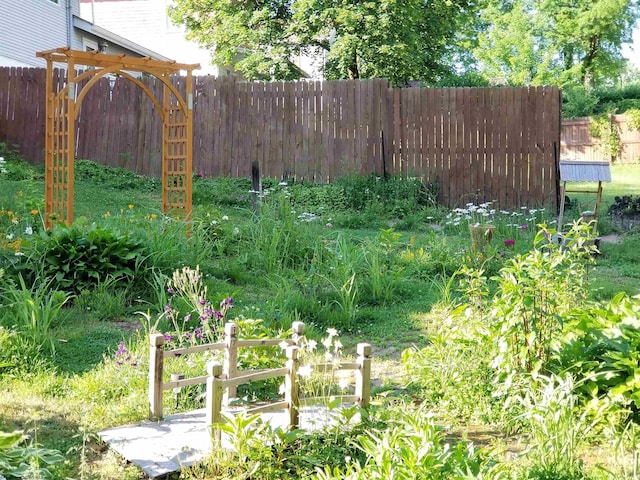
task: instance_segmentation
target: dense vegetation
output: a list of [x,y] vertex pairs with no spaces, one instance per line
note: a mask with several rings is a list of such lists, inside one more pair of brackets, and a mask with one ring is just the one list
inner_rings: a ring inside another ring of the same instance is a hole
[[[387,479],[392,478],[474,479],[634,479],[638,456],[640,310],[637,253],[640,242],[638,230],[619,235],[622,243],[601,243],[601,255],[595,255],[587,226],[576,224],[557,241],[553,213],[540,209],[501,210],[497,205],[470,205],[450,212],[439,206],[418,179],[348,177],[329,185],[281,184],[265,180],[265,194],[255,212],[248,180],[194,178],[194,219],[189,238],[182,223],[161,216],[158,181],[83,161],[77,161],[76,222],[46,231],[42,228],[43,174],[5,150],[0,177],[0,433],[0,464],[5,478],[139,479],[139,472],[103,450],[94,435],[100,429],[145,419],[148,334],[155,331],[167,334],[167,341],[183,345],[219,339],[222,322],[234,319],[245,337],[287,336],[292,322],[300,319],[308,325],[308,339],[319,342],[315,354],[351,356],[355,342],[368,341],[374,345],[374,400],[368,411],[336,410],[339,421],[317,432],[281,431],[240,416],[228,425],[234,449],[214,454],[203,463],[178,474],[182,479],[249,478]],[[278,384],[265,382],[241,389],[240,401],[277,397]],[[239,361],[246,367],[266,368],[283,358],[276,348],[268,356],[245,352]],[[487,245],[470,248],[469,225],[493,224],[493,238]],[[180,391],[180,409],[201,407],[201,390],[195,386]],[[186,373],[203,372],[205,356],[179,364]],[[598,226],[602,233],[613,233],[615,226],[603,215]],[[315,388],[326,379],[313,377],[304,385]],[[579,207],[566,217],[578,218]],[[491,432],[482,440],[478,430]],[[349,421],[360,412],[361,422]]]

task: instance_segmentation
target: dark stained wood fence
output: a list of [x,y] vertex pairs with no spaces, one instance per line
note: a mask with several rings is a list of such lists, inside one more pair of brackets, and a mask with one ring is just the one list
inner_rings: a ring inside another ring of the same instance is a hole
[[[386,80],[353,80],[317,82],[241,82],[228,78],[194,77],[194,148],[193,171],[208,176],[250,177],[252,161],[259,161],[263,177],[327,182],[346,174],[399,174],[419,177],[426,183],[438,183],[441,203],[451,206],[472,202],[497,201],[501,207],[508,208],[525,204],[555,206],[558,181],[556,168],[560,145],[560,93],[556,87],[509,88],[392,88]],[[85,96],[77,123],[76,156],[154,176],[161,175],[161,121],[150,100],[131,82],[121,77],[101,80]],[[32,163],[44,162],[44,69],[0,68],[0,140],[20,145],[22,154]],[[161,95],[162,85],[152,77],[143,79],[154,93]],[[184,89],[185,78],[174,78],[179,88]],[[64,82],[63,72],[56,72],[56,82]]]

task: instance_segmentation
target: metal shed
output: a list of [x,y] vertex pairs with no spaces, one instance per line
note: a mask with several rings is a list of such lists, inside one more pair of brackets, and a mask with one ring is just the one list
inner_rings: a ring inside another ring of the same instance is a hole
[[[588,211],[582,212],[582,221],[593,222],[593,232],[596,234],[597,216],[602,196],[602,182],[611,182],[610,163],[605,161],[584,161],[560,160],[559,166],[561,186],[560,193],[560,205],[558,223],[558,232],[561,232],[563,225],[563,217],[565,205],[566,193],[571,192],[578,193],[596,193],[596,198],[593,211]],[[598,182],[597,190],[571,190],[567,188],[567,182]]]

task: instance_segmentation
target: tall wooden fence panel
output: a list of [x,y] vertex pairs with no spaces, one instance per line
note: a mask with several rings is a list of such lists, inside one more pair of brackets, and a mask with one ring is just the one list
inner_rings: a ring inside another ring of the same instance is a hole
[[[560,138],[560,94],[556,87],[516,88],[421,88],[393,89],[385,79],[295,82],[248,82],[204,76],[194,78],[194,144],[193,171],[208,176],[250,177],[252,162],[258,161],[264,177],[326,182],[347,174],[399,174],[418,177],[440,187],[440,201],[448,206],[493,201],[505,208],[522,205],[556,204],[557,180],[556,167]],[[111,166],[128,168],[142,174],[161,175],[162,129],[161,112],[157,112],[142,90],[123,77],[97,81],[84,99],[76,126],[76,156]],[[0,140],[18,144],[24,157],[35,164],[44,160],[44,69],[0,68]],[[143,79],[153,93],[161,96],[162,84],[153,77]],[[184,77],[173,79],[178,89],[185,91]],[[64,83],[64,71],[55,71],[55,82]]]
[[630,164],[640,163],[640,130],[632,126],[631,118],[625,115],[613,115],[609,117],[612,127],[619,135],[621,148],[620,153],[614,156],[604,147],[601,140],[592,136],[590,129],[590,117],[584,117],[569,119],[563,119],[561,133],[561,158],[572,160],[608,161],[613,163]]

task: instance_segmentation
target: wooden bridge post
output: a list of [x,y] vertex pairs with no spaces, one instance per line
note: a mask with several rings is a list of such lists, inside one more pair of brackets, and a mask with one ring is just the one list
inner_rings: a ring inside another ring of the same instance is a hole
[[367,343],[359,343],[357,346],[357,351],[358,355],[357,362],[360,368],[356,371],[355,378],[356,382],[355,387],[355,392],[359,399],[358,403],[359,407],[363,408],[369,406],[370,396],[370,386],[372,346]]
[[299,321],[295,321],[292,325],[292,339],[295,345],[300,346],[300,341],[304,336],[306,327],[304,323]]
[[[238,346],[238,340],[237,336],[238,332],[238,328],[236,324],[231,322],[225,324],[225,349],[223,371],[227,379],[231,379],[237,376]],[[236,397],[237,393],[237,386],[234,385],[227,388],[224,394],[223,404],[229,406],[230,399]]]
[[217,362],[211,362],[207,364],[207,375],[208,373],[206,392],[206,422],[209,429],[213,443],[219,445],[221,440],[221,431],[219,427],[222,421],[222,415],[221,415],[223,396],[223,384],[224,380],[221,378],[223,374],[223,366]]
[[150,341],[149,368],[149,385],[148,389],[149,409],[149,416],[150,420],[162,420],[163,412],[162,398],[163,394],[163,377],[164,351],[163,347],[164,341],[164,334],[150,334]]
[[299,394],[298,371],[299,363],[297,346],[290,346],[286,349],[288,373],[285,377],[285,401],[287,402],[287,406],[289,417],[289,425],[291,429],[299,426]]

